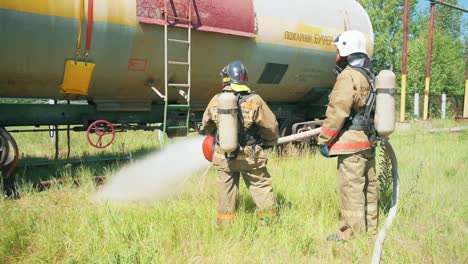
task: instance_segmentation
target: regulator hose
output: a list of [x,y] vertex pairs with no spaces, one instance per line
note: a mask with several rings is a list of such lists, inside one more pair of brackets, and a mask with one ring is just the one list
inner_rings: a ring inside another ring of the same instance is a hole
[[395,218],[397,213],[397,209],[399,194],[399,180],[397,159],[393,148],[388,140],[382,140],[381,144],[382,148],[387,154],[390,159],[392,166],[393,187],[391,208],[390,208],[386,223],[385,224],[380,231],[377,237],[374,245],[373,254],[371,261],[371,264],[376,264],[380,263],[383,246],[385,239],[386,233]]

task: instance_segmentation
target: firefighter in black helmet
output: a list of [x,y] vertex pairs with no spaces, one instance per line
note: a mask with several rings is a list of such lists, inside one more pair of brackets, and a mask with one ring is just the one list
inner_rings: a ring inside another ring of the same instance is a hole
[[[219,132],[219,139],[222,139],[220,123],[223,127],[220,116],[230,114],[234,121],[234,127],[223,130],[239,139],[235,141],[229,141],[235,150],[235,155],[229,155],[222,148],[223,140],[216,144],[212,158],[212,163],[218,170],[217,180],[219,188],[217,221],[219,225],[230,222],[235,218],[239,189],[239,182],[241,173],[257,207],[257,215],[259,219],[265,219],[276,215],[275,204],[275,199],[272,188],[272,179],[266,167],[267,161],[267,156],[261,145],[262,140],[272,141],[278,139],[278,124],[275,116],[262,98],[256,94],[247,86],[248,80],[248,74],[244,65],[239,61],[234,61],[225,66],[221,72],[223,88],[221,92],[213,97],[204,113],[202,123],[206,132],[212,134]],[[221,108],[224,98],[231,98],[236,110],[225,113]]]
[[231,85],[234,91],[241,92],[236,90],[236,88],[240,90],[247,88],[248,78],[248,74],[246,69],[244,65],[239,61],[234,61],[224,67],[221,73],[220,73],[223,79],[223,87],[225,87]]

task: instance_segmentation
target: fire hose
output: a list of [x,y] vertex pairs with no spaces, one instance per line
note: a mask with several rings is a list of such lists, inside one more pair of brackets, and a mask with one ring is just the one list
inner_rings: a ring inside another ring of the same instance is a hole
[[[386,234],[396,216],[397,212],[397,208],[399,195],[399,180],[397,159],[393,148],[390,143],[387,139],[382,139],[381,144],[382,149],[384,150],[390,159],[392,166],[393,189],[392,196],[392,202],[386,222],[378,234],[376,241],[374,245],[373,254],[371,261],[371,264],[375,264],[380,263],[381,255],[383,249],[383,245],[385,240]],[[279,138],[275,141],[266,142],[264,145],[271,146],[283,144],[291,142],[297,140],[308,138],[319,134],[322,128],[318,128],[295,134]]]
[[376,241],[374,245],[373,255],[371,261],[372,264],[380,263],[381,255],[387,231],[390,227],[397,214],[397,210],[399,195],[399,182],[398,165],[396,156],[392,146],[386,139],[381,145],[386,152],[391,161],[392,167],[393,187],[392,198],[392,202],[386,222],[384,226],[380,231],[377,237]]
[[272,146],[279,145],[287,143],[294,141],[303,139],[315,136],[316,135],[320,134],[321,130],[321,127],[313,129],[307,131],[287,136],[281,137],[274,141],[269,141],[265,142],[264,141],[262,145],[267,146]]

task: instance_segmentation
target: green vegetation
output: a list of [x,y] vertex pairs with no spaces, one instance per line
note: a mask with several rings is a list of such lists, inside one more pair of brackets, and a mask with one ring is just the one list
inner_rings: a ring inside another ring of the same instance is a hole
[[[280,207],[280,217],[270,225],[259,223],[256,218],[254,205],[243,183],[238,216],[233,226],[220,230],[215,226],[216,208],[216,174],[213,169],[207,174],[192,175],[173,197],[149,204],[124,206],[96,205],[89,200],[95,189],[92,176],[103,175],[110,176],[120,165],[101,163],[74,167],[60,165],[40,173],[38,169],[19,169],[18,174],[22,180],[21,189],[22,199],[13,201],[0,198],[0,263],[267,263],[368,263],[372,254],[373,240],[364,236],[343,245],[325,241],[326,236],[336,230],[338,216],[335,183],[336,160],[309,153],[299,157],[271,157],[269,169],[274,178],[274,188]],[[398,156],[401,181],[401,196],[398,215],[388,234],[383,254],[384,263],[468,263],[468,202],[465,198],[468,175],[468,133],[449,133],[430,134],[417,128],[397,132],[390,140]],[[124,156],[131,152],[143,153],[158,147],[156,132],[130,132],[117,135],[116,142],[103,155],[83,143],[85,137],[84,133],[72,133],[72,156],[80,156],[84,153],[89,156]],[[25,156],[53,156],[53,146],[47,134],[15,134]],[[81,178],[81,183],[78,188],[71,183],[55,185],[47,192],[35,192],[26,178],[32,174],[36,177]],[[385,222],[386,214],[381,213],[380,226]]]
[[[431,82],[430,93],[439,95],[446,92],[449,96],[464,95],[465,82],[468,53],[468,15],[462,16],[463,12],[440,5],[436,5],[435,29],[433,45]],[[397,74],[398,79],[397,86],[401,84],[403,36],[403,9],[404,1],[398,0],[358,0],[367,11],[372,22],[375,36],[373,63],[377,71],[384,69],[393,69]],[[410,10],[408,54],[408,85],[407,90],[408,96],[416,93],[423,94],[425,86],[429,28],[430,0],[409,0]],[[437,112],[440,107],[438,103],[429,110],[432,117],[441,117]],[[446,0],[443,2],[461,6],[463,0]],[[411,95],[406,106],[408,111],[412,111]],[[397,87],[399,92],[401,87]]]

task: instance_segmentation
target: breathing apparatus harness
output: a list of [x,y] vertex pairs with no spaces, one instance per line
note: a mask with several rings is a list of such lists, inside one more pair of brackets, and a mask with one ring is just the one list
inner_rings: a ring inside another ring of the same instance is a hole
[[369,140],[373,147],[377,146],[376,145],[377,139],[377,134],[374,127],[374,121],[373,119],[375,114],[376,100],[377,91],[375,85],[376,73],[372,70],[372,65],[369,58],[364,54],[359,53],[355,54],[350,54],[346,59],[349,66],[353,69],[361,73],[367,80],[371,88],[369,95],[366,102],[366,106],[364,110],[356,111],[353,108],[349,117],[345,122],[343,127],[347,130],[352,130],[363,131],[368,136]]
[[238,110],[237,113],[237,117],[239,121],[238,140],[239,145],[237,149],[230,153],[225,153],[226,160],[233,160],[237,158],[240,150],[241,150],[247,146],[252,146],[253,156],[255,156],[255,145],[261,144],[261,138],[257,135],[258,127],[255,125],[253,125],[246,130],[244,126],[244,120],[241,105],[256,93],[252,92],[239,92],[236,93]]

